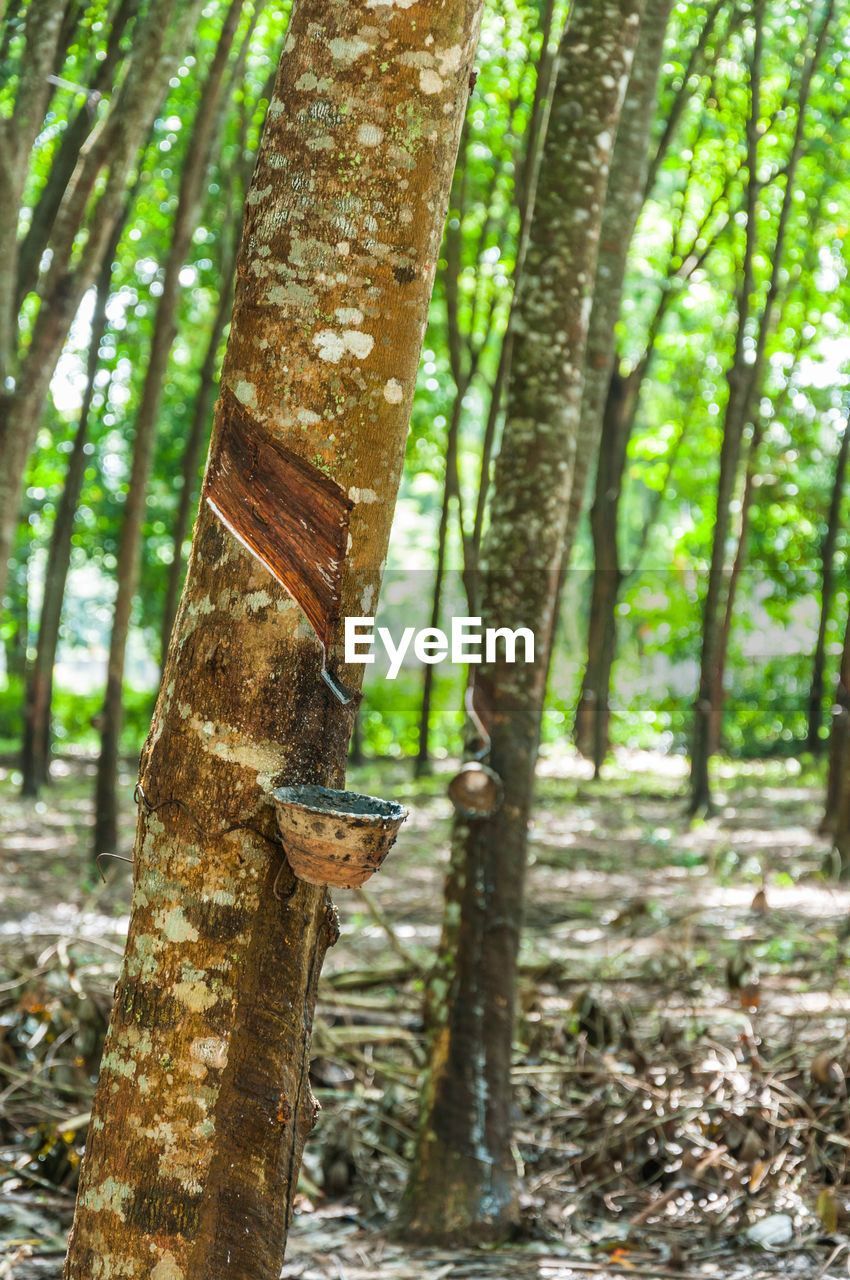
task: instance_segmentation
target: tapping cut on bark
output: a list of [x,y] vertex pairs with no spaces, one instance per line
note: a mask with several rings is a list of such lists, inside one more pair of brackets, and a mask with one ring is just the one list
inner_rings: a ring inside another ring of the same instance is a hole
[[350,514],[355,504],[333,480],[265,435],[259,423],[253,421],[228,389],[223,390],[223,424],[217,453],[209,469],[205,485],[205,500],[224,525],[291,594],[308,619],[325,650],[329,648],[341,611],[342,576],[347,546]]

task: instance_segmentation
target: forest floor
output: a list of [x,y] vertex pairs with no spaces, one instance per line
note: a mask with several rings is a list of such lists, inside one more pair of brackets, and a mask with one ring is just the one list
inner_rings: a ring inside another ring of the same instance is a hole
[[[829,843],[817,834],[823,779],[794,760],[719,765],[717,816],[692,825],[684,817],[685,762],[678,757],[621,752],[597,783],[582,760],[567,753],[543,760],[532,836],[515,1063],[515,1154],[522,1192],[523,1226],[516,1240],[496,1250],[405,1248],[387,1231],[404,1182],[423,1056],[419,1021],[423,981],[438,935],[451,809],[444,793],[451,765],[414,784],[406,762],[378,762],[349,771],[351,787],[405,800],[412,814],[382,874],[364,891],[337,893],[343,935],[326,960],[313,1041],[312,1085],[324,1108],[306,1158],[283,1277],[301,1280],[473,1280],[577,1280],[634,1276],[679,1280],[833,1280],[850,1275],[850,1129],[844,1071],[850,1071],[850,887],[831,879]],[[93,765],[85,759],[61,759],[53,785],[38,804],[17,797],[13,769],[0,767],[0,1276],[5,1280],[58,1280],[97,1061],[127,925],[130,868],[115,862],[101,885],[89,861]],[[123,839],[129,853],[135,816],[128,768]]]

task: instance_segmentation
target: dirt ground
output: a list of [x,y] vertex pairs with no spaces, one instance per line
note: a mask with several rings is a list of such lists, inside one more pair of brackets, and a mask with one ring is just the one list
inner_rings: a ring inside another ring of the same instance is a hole
[[[323,1110],[307,1154],[283,1277],[304,1280],[391,1280],[490,1277],[548,1280],[625,1276],[711,1280],[834,1279],[850,1275],[850,1134],[845,1075],[850,1066],[849,887],[832,879],[829,843],[817,834],[823,785],[820,773],[791,760],[720,766],[718,814],[691,826],[684,817],[685,761],[671,756],[622,752],[598,783],[579,758],[566,752],[543,760],[533,829],[515,1063],[515,1154],[522,1192],[523,1224],[517,1239],[497,1250],[413,1250],[393,1240],[390,1228],[410,1152],[423,1052],[419,1014],[423,981],[438,935],[451,809],[445,795],[451,763],[416,784],[404,762],[377,762],[349,772],[350,787],[406,801],[412,814],[392,856],[366,891],[337,893],[343,935],[326,962],[314,1037],[312,1079]],[[19,799],[12,766],[0,770],[0,1280],[58,1280],[100,1047],[127,926],[130,868],[115,862],[101,885],[89,860],[93,764],[80,758],[57,760],[55,782],[39,803]],[[134,823],[132,772],[127,768],[123,841],[129,853]]]

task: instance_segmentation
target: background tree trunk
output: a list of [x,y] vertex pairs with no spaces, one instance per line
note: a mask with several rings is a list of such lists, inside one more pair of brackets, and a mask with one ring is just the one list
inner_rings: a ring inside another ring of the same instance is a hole
[[[18,52],[17,83],[11,114],[0,121],[0,186],[3,194],[0,203],[0,388],[5,388],[15,372],[15,307],[18,255],[18,222],[19,210],[29,170],[31,152],[38,134],[52,89],[47,77],[53,71],[61,38],[65,7],[65,0],[31,0],[25,14],[23,48]],[[8,542],[0,548],[0,559],[5,565],[11,540],[10,532]],[[10,519],[11,528],[17,515],[17,503]],[[0,595],[4,583],[0,580]]]
[[104,699],[99,718],[101,743],[96,776],[94,854],[116,851],[118,819],[117,787],[119,746],[123,715],[123,680],[132,609],[140,571],[142,532],[162,388],[177,327],[176,316],[179,299],[179,275],[185,263],[200,210],[204,182],[219,117],[219,103],[225,80],[225,73],[241,15],[243,0],[231,0],[210,68],[201,94],[181,176],[178,201],[156,314],[140,404],[135,423],[131,469],[119,539],[116,572],[117,588],[114,602]]
[[[325,890],[282,876],[282,902],[271,891],[282,857],[268,792],[273,783],[341,783],[352,718],[320,679],[319,646],[296,603],[203,505],[152,728],[142,757],[141,786],[154,808],[139,813],[129,937],[95,1100],[64,1278],[82,1280],[111,1273],[126,1280],[278,1279],[303,1145],[316,1113],[307,1078],[312,1014],[323,954],[336,933],[335,913]],[[279,450],[351,513],[341,614],[374,611],[400,473],[418,362],[480,19],[479,0],[368,8],[317,0],[302,0],[294,10],[247,204],[235,304],[211,449],[214,466],[237,417],[252,424],[258,456]],[[334,667],[342,627],[337,624],[329,654]],[[360,670],[342,668],[345,683],[357,685]]]
[[834,587],[834,565],[836,545],[841,523],[841,510],[850,441],[850,431],[846,420],[837,454],[826,527],[821,547],[821,601],[818,631],[814,656],[808,706],[806,749],[816,755],[822,754],[824,746],[821,731],[823,716],[823,704],[826,634],[832,603]]
[[135,20],[140,6],[140,0],[121,0],[113,18],[104,58],[98,63],[85,100],[63,134],[32,216],[32,221],[20,245],[16,291],[16,308],[20,307],[25,295],[36,287],[41,259],[50,237],[58,211],[72,177],[82,149],[96,122],[96,105],[99,97],[111,91],[123,57],[122,41]]
[[749,445],[745,478],[741,505],[737,545],[729,575],[717,649],[717,655],[713,683],[710,722],[709,750],[712,755],[719,749],[722,736],[722,722],[725,699],[725,674],[733,622],[736,597],[742,571],[746,563],[749,538],[751,511],[755,493],[757,457],[763,433],[763,423],[755,421]]
[[[178,60],[185,56],[202,0],[152,0],[141,25],[134,29],[133,45],[122,82],[110,101],[109,112],[92,146],[85,150],[52,227],[50,265],[39,286],[39,307],[28,342],[18,355],[12,341],[7,355],[0,335],[0,597],[5,586],[7,566],[19,510],[22,479],[42,415],[53,371],[82,298],[95,279],[113,224],[126,198],[126,188],[144,138],[148,135]],[[17,252],[5,250],[0,226],[0,326],[5,320],[4,309],[13,305],[17,287]],[[2,367],[4,360],[13,367],[13,381],[5,382]],[[22,128],[13,145],[18,149],[30,132]],[[40,98],[40,89],[33,91],[28,120]],[[85,224],[87,236],[81,249],[78,245],[78,234]],[[7,201],[17,217],[18,203],[12,194]],[[34,17],[43,6],[41,2],[29,11]],[[32,142],[26,142],[25,153],[28,158]],[[2,275],[6,267],[10,271],[8,282]],[[105,169],[106,175],[99,187],[97,182]]]
[[827,791],[821,828],[822,833],[832,832],[836,836],[840,819],[845,828],[841,835],[841,843],[848,846],[846,823],[850,815],[842,801],[847,788],[847,759],[847,749],[850,745],[850,615],[844,630],[844,647],[841,654],[841,666],[836,684],[835,700],[832,705],[832,720],[830,726],[830,766],[827,773]]
[[399,1223],[408,1237],[433,1240],[491,1239],[503,1235],[515,1217],[514,1167],[510,1149],[510,1077],[517,956],[521,918],[527,830],[566,518],[566,502],[579,413],[582,363],[608,168],[642,6],[640,0],[574,1],[564,37],[524,269],[517,283],[514,342],[506,424],[493,484],[491,518],[482,553],[481,612],[483,627],[531,627],[536,635],[535,662],[481,664],[475,682],[490,710],[491,764],[505,782],[504,802],[493,817],[455,822],[439,958],[429,986],[429,1008],[435,1020],[417,1149]]
[[[215,399],[221,340],[232,311],[237,258],[241,233],[241,213],[256,158],[247,145],[247,132],[254,112],[243,111],[238,138],[237,157],[224,179],[229,198],[227,217],[224,221],[219,267],[219,296],[206,350],[199,374],[191,421],[181,462],[181,486],[172,529],[173,555],[169,570],[160,631],[160,664],[164,666],[185,575],[183,545],[189,532],[191,516],[196,504],[202,451],[208,443],[207,432]],[[232,83],[237,84],[242,80],[251,40],[260,12],[258,5],[254,10],[233,69]],[[275,77],[273,68],[261,93],[261,98],[270,99]],[[224,96],[224,103],[233,96],[229,89]]]
[[[458,387],[453,403],[448,429],[446,452],[446,470],[438,529],[437,552],[429,627],[438,628],[441,613],[449,519],[451,502],[458,497],[457,474],[457,460],[458,438],[462,408],[463,391]],[[434,664],[424,664],[422,686],[422,699],[420,709],[417,754],[414,765],[415,776],[420,777],[428,771],[430,764],[429,737],[434,674]]]
[[173,556],[169,570],[160,637],[162,662],[164,666],[184,578],[183,545],[189,531],[191,516],[197,501],[198,475],[207,428],[215,400],[216,378],[219,362],[219,347],[232,310],[237,246],[226,247],[220,271],[221,289],[206,351],[199,375],[199,383],[192,410],[192,418],[181,464],[182,483],[172,530]]
[[576,714],[575,737],[577,749],[594,763],[594,773],[598,777],[609,748],[609,695],[616,644],[616,606],[623,577],[620,561],[618,540],[619,508],[628,444],[634,422],[637,390],[634,377],[624,376],[616,369],[610,374],[609,389],[604,411],[594,501],[591,511],[591,528],[594,552],[594,565],[588,633],[588,658]]
[[612,158],[611,169],[605,203],[583,375],[582,403],[565,540],[564,564],[568,568],[584,501],[590,467],[598,453],[603,420],[616,354],[615,328],[619,316],[629,248],[644,200],[652,126],[655,115],[659,73],[672,0],[647,0]]
[[758,317],[754,349],[750,349],[750,329],[755,303],[754,259],[760,240],[757,226],[762,186],[758,176],[765,0],[755,0],[752,13],[754,35],[750,74],[751,108],[747,124],[746,229],[740,283],[737,299],[737,326],[734,351],[727,377],[729,391],[724,417],[716,509],[708,582],[704,601],[699,686],[695,704],[692,742],[689,813],[694,814],[712,809],[708,766],[712,753],[712,733],[718,697],[717,680],[725,664],[723,615],[727,587],[726,552],[731,520],[731,506],[737,482],[743,437],[750,410],[761,384],[768,335],[772,327],[776,302],[781,286],[786,233],[795,193],[796,172],[803,149],[806,118],[813,75],[821,59],[834,10],[834,0],[828,0],[819,15],[812,9],[797,98],[795,129],[790,154],[783,171],[785,183],[771,256],[771,272],[764,302]]
[[22,795],[35,796],[49,779],[51,709],[54,667],[58,645],[62,608],[71,557],[73,528],[88,457],[86,451],[89,419],[95,387],[94,381],[99,362],[99,350],[105,331],[114,257],[128,211],[126,208],[118,220],[101,269],[93,312],[86,372],[86,384],[77,427],[65,477],[65,482],[51,533],[35,657],[28,670],[21,763]]

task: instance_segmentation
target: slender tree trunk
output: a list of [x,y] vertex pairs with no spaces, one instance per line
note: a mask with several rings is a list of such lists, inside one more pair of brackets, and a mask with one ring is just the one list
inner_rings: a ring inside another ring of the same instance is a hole
[[629,0],[574,0],[564,37],[524,271],[518,279],[514,342],[506,424],[493,484],[491,521],[482,549],[481,615],[483,627],[532,627],[537,637],[533,663],[483,662],[476,670],[476,685],[490,709],[491,765],[504,780],[504,802],[488,819],[455,819],[440,955],[429,988],[429,1004],[437,1023],[431,1048],[417,1149],[402,1209],[401,1227],[410,1237],[433,1240],[490,1239],[503,1235],[515,1217],[514,1170],[510,1149],[510,1075],[516,975],[529,813],[565,526],[569,473],[579,415],[582,363],[608,166],[643,4]]
[[[16,92],[10,115],[0,120],[0,303],[0,388],[5,388],[16,373],[15,312],[15,292],[18,257],[18,221],[20,205],[29,171],[30,157],[52,89],[47,77],[53,70],[61,38],[66,7],[65,0],[30,0],[26,10],[23,49],[18,56]],[[1,550],[4,563],[10,550],[11,534]],[[17,515],[17,500],[14,513],[9,519],[12,527]],[[0,580],[0,596],[4,584]]]
[[635,378],[624,377],[616,368],[611,372],[603,419],[594,502],[590,513],[594,552],[594,569],[588,635],[588,659],[576,714],[575,739],[579,751],[594,762],[595,777],[599,774],[609,748],[609,693],[616,646],[616,606],[623,575],[620,564],[618,540],[619,507],[628,445],[634,420]]
[[25,296],[36,286],[41,259],[48,242],[61,203],[72,177],[84,144],[95,126],[97,100],[114,86],[116,75],[123,58],[122,43],[138,12],[140,0],[121,0],[113,18],[103,57],[90,84],[83,87],[89,90],[86,98],[64,132],[50,166],[46,181],[33,211],[31,223],[21,243],[17,271],[16,308],[20,307]]
[[[516,201],[519,217],[519,227],[514,272],[514,282],[521,278],[527,246],[544,140],[547,128],[556,69],[556,51],[552,39],[556,0],[547,0],[541,22],[542,41],[524,159],[517,183]],[[510,318],[502,341],[497,368],[491,391],[482,443],[482,453],[472,535],[469,541],[470,563],[465,569],[465,585],[471,613],[477,612],[478,566],[490,485],[492,461],[502,409],[502,404],[511,366],[514,330]],[[514,292],[511,304],[511,316],[516,296]]]
[[361,708],[360,707],[354,717],[349,755],[349,763],[353,766],[362,766],[365,762],[365,756],[363,742],[363,732]]
[[136,419],[131,469],[119,540],[116,572],[117,588],[113,609],[105,695],[100,718],[101,747],[98,761],[95,795],[94,855],[116,850],[118,815],[117,787],[119,747],[123,716],[123,679],[132,608],[140,571],[142,531],[162,387],[176,330],[176,315],[179,298],[179,275],[185,263],[201,205],[203,181],[209,160],[228,60],[241,15],[243,0],[231,0],[215,53],[198,104],[194,125],[181,175],[180,189],[158,304],[140,404]]
[[585,497],[588,475],[594,456],[599,458],[591,525],[594,548],[594,568],[588,639],[588,660],[576,713],[575,740],[579,750],[593,760],[597,777],[609,748],[609,693],[616,646],[616,605],[622,580],[618,546],[618,515],[628,440],[634,418],[633,396],[616,366],[615,326],[619,315],[629,247],[644,199],[650,140],[657,99],[657,87],[665,35],[672,6],[671,0],[647,0],[632,66],[622,117],[615,143],[603,217],[584,370],[581,409],[565,536],[564,565],[568,569]]
[[734,2],[730,5],[728,0],[715,0],[706,13],[703,24],[680,78],[681,83],[665,116],[664,127],[657,147],[648,166],[646,177],[645,196],[649,196],[654,186],[662,163],[675,136],[685,110],[693,95],[691,83],[695,75],[703,69],[712,36],[716,28],[717,21],[724,8],[729,7],[731,11],[729,26],[730,30],[740,22],[741,7]]
[[[282,874],[278,897],[271,891],[282,861],[268,789],[277,784],[342,783],[351,717],[320,678],[320,648],[297,605],[204,503],[153,722],[141,763],[141,787],[155,809],[139,813],[129,937],[92,1114],[64,1280],[219,1280],[278,1280],[304,1143],[316,1116],[308,1079],[312,1015],[323,955],[338,929],[327,891]],[[291,555],[289,579],[329,641],[328,658],[346,684],[356,688],[362,669],[336,665],[342,629],[327,591],[300,594],[318,567],[282,517],[281,469],[303,486],[301,501],[324,539],[348,528],[338,617],[374,609],[403,459],[405,437],[480,17],[478,0],[423,0],[411,8],[300,0],[295,7],[247,204],[233,319],[222,376],[208,477],[218,475],[247,430],[257,486],[270,486],[267,530]]]
[[[6,669],[8,676],[20,681],[25,688],[30,622],[28,577],[31,540],[27,524],[21,552],[15,555],[15,561],[9,580],[9,587],[4,605],[4,611],[13,624],[11,634],[6,641]],[[23,526],[28,514],[26,506],[21,520]]]
[[672,0],[647,0],[614,149],[604,211],[585,362],[581,414],[572,479],[565,546],[564,563],[568,568],[583,506],[590,468],[598,453],[603,417],[615,362],[615,328],[619,314],[629,248],[644,199],[651,133],[657,100],[658,78]]
[[174,551],[169,571],[161,631],[161,661],[165,663],[184,576],[183,545],[189,531],[191,515],[197,499],[198,474],[208,425],[215,398],[219,346],[232,309],[236,258],[228,249],[220,271],[221,288],[218,304],[201,370],[193,406],[192,420],[181,463],[182,482],[172,532]]
[[762,426],[756,422],[750,444],[747,468],[741,505],[740,519],[736,551],[728,578],[722,621],[717,647],[715,671],[713,681],[709,747],[712,754],[718,751],[721,739],[722,719],[725,700],[725,673],[734,616],[735,601],[742,571],[746,563],[752,503],[755,495],[755,469],[762,436]]
[[846,788],[850,742],[850,615],[845,630],[840,668],[835,697],[831,711],[830,739],[827,784],[824,816],[820,828],[823,833],[832,833],[836,831],[841,810],[842,794]]
[[824,815],[820,829],[823,834],[833,834],[835,856],[828,859],[825,870],[834,873],[837,855],[839,877],[846,878],[850,872],[850,617],[847,619],[840,669],[832,712],[827,783]]
[[[0,367],[5,359],[14,362],[14,383],[5,382],[0,368],[0,596],[4,587],[8,560],[18,514],[22,479],[41,417],[52,374],[80,302],[95,279],[114,222],[123,204],[132,168],[163,99],[178,58],[184,57],[203,0],[151,0],[142,24],[136,30],[124,78],[110,101],[109,113],[92,146],[85,151],[55,219],[49,247],[52,252],[50,266],[39,284],[39,309],[21,356],[4,354],[0,332]],[[0,331],[5,319],[6,297],[14,300],[17,283],[17,252],[6,252],[0,225]],[[13,206],[15,229],[19,202],[7,196],[12,187],[5,187],[3,207]],[[104,168],[107,173],[95,197],[91,196]],[[88,235],[80,249],[78,234],[84,224]],[[31,114],[40,98],[33,92]],[[0,163],[4,144],[0,134]]]
[[[637,571],[659,513],[667,485],[685,437],[685,424],[681,429],[668,455],[665,482],[653,497],[644,519],[630,568],[621,569],[619,551],[619,510],[628,444],[631,438],[641,390],[648,366],[645,359],[624,378],[616,373],[612,379],[605,411],[600,457],[606,455],[605,476],[597,471],[595,504],[591,514],[591,531],[594,542],[594,570],[587,645],[588,659],[574,725],[575,740],[579,750],[594,762],[595,776],[599,775],[610,746],[610,694],[617,639],[617,606],[624,583]],[[621,413],[625,420],[610,451],[606,445],[606,424],[612,417],[614,424]],[[603,548],[613,548],[613,560],[608,550],[608,561],[603,559]],[[601,563],[608,571],[602,575],[596,571]],[[625,382],[625,389],[616,390],[618,381]],[[683,407],[683,419],[687,422],[687,409]]]
[[[438,532],[437,555],[429,626],[437,629],[440,620],[450,505],[455,492],[456,459],[463,398],[467,387],[457,389],[447,434],[446,471]],[[429,740],[431,707],[434,673],[434,664],[424,664],[422,698],[420,710],[418,748],[415,764],[415,776],[422,776],[428,769],[430,763]]]
[[771,270],[766,298],[758,319],[755,350],[749,349],[754,287],[753,261],[759,241],[757,225],[761,186],[758,180],[763,36],[765,0],[755,0],[752,13],[754,40],[750,74],[751,107],[747,124],[746,234],[740,288],[736,302],[738,317],[734,354],[727,376],[729,391],[724,419],[713,542],[706,594],[703,609],[703,640],[701,649],[699,687],[694,711],[689,810],[692,815],[712,808],[708,766],[712,752],[712,720],[718,695],[715,683],[722,658],[724,604],[726,580],[726,545],[731,523],[731,505],[735,489],[745,425],[763,375],[765,352],[780,286],[785,240],[795,192],[796,172],[803,147],[806,116],[813,75],[821,59],[834,11],[834,0],[828,0],[819,16],[812,10],[806,43],[814,31],[817,16],[821,17],[813,45],[806,55],[800,79],[794,134],[790,154],[784,170],[785,183],[771,258]]
[[[243,109],[237,144],[237,158],[222,182],[229,195],[229,212],[223,220],[222,243],[219,266],[219,297],[207,347],[199,374],[190,427],[181,462],[181,485],[172,533],[173,555],[169,570],[160,633],[160,663],[164,667],[184,578],[183,545],[189,532],[191,517],[196,501],[202,452],[208,442],[207,431],[214,405],[221,339],[232,312],[236,266],[241,230],[241,212],[256,157],[248,148],[246,140],[253,112]],[[232,97],[233,86],[241,84],[252,37],[262,9],[258,2],[244,31],[239,53],[232,67],[229,87],[223,95],[219,110],[221,118],[215,127],[215,135],[220,137],[227,105]],[[275,71],[273,67],[259,97],[269,100],[274,85]]]
[[850,431],[846,420],[836,460],[826,528],[820,550],[821,566],[821,606],[808,703],[808,721],[806,749],[816,755],[820,755],[825,747],[821,732],[823,714],[823,704],[826,634],[833,597],[834,579],[834,562],[837,539],[840,528],[841,510],[850,441]]
[[[706,594],[703,607],[699,686],[695,705],[692,744],[689,813],[710,812],[712,808],[709,769],[715,684],[722,629],[721,621],[726,573],[726,548],[731,522],[731,505],[736,485],[741,449],[753,384],[748,365],[750,354],[746,347],[746,332],[751,310],[754,284],[753,263],[757,242],[757,211],[759,190],[757,180],[763,37],[765,0],[755,0],[752,17],[754,35],[752,59],[750,66],[750,111],[746,129],[747,149],[746,228],[740,286],[736,301],[738,321],[732,362],[727,372],[728,396],[724,418],[712,547]],[[767,332],[762,322],[759,333]],[[790,188],[791,174],[786,180]]]
[[742,398],[743,367],[734,367],[729,374],[729,395],[721,454],[711,561],[703,613],[703,638],[701,656],[699,689],[694,715],[694,733],[691,756],[691,785],[690,812],[711,811],[712,805],[708,768],[712,752],[712,719],[716,695],[715,690],[722,637],[722,614],[726,572],[725,565],[726,546],[731,520],[731,505],[735,487],[744,426],[745,405]]
[[51,534],[35,657],[28,671],[21,761],[22,795],[35,796],[49,779],[50,733],[53,678],[65,588],[71,557],[73,527],[87,462],[86,446],[91,406],[95,388],[94,381],[99,361],[99,350],[107,323],[106,310],[109,298],[113,260],[125,219],[122,213],[106,252],[96,293],[87,363],[85,390],[62,493]]

